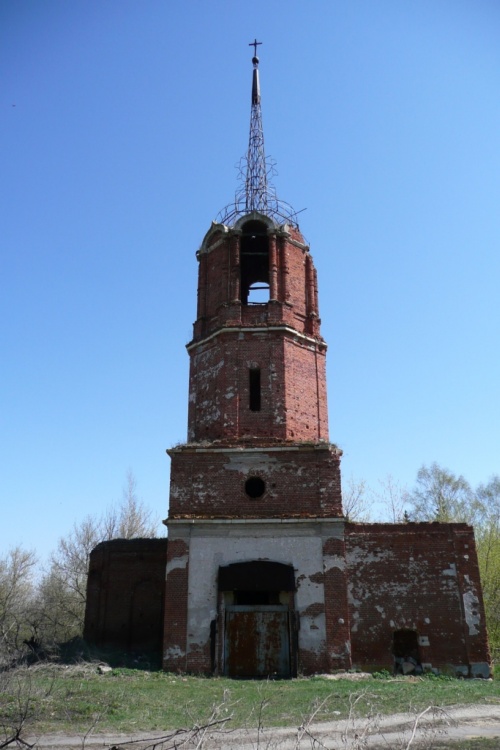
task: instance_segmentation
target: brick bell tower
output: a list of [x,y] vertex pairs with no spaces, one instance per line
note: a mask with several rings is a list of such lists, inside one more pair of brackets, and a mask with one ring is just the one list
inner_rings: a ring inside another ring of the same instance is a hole
[[349,629],[345,569],[344,522],[341,503],[340,450],[329,443],[325,367],[326,345],[320,333],[316,270],[292,208],[278,199],[269,181],[263,138],[257,47],[254,41],[250,136],[241,189],[207,232],[197,254],[199,264],[197,314],[192,341],[186,346],[190,357],[188,443],[170,449],[171,472],[163,661],[164,669],[245,677],[274,675],[283,677],[350,667]]

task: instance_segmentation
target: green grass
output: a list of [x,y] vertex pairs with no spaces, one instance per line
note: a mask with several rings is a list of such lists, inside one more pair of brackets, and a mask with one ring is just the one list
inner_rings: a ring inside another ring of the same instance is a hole
[[[324,702],[314,720],[341,719],[348,714],[350,701],[358,695],[364,695],[357,705],[358,716],[366,715],[374,711],[383,714],[403,712],[409,708],[422,709],[429,705],[446,706],[458,704],[491,703],[500,704],[500,681],[433,679],[370,680],[361,682],[344,680],[334,681],[319,677],[281,681],[240,681],[223,678],[204,678],[128,669],[117,669],[103,675],[98,675],[94,666],[88,665],[67,669],[43,667],[30,670],[23,693],[30,698],[35,723],[30,726],[38,732],[84,732],[97,717],[97,731],[127,732],[164,730],[201,724],[210,717],[214,706],[220,706],[220,716],[232,716],[231,727],[257,727],[260,712],[263,726],[297,726],[310,714],[314,707]],[[15,711],[17,692],[12,688],[0,693],[0,713]]]
[[499,746],[499,738],[474,738],[472,739],[461,740],[455,741],[434,741],[431,747],[435,750],[498,750]]

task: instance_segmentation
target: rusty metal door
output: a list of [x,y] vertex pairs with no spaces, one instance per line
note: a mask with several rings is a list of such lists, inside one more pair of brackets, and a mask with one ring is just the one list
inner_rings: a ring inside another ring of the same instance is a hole
[[272,676],[284,678],[291,676],[289,611],[287,606],[228,605],[226,609],[225,620],[224,657],[224,671],[226,675],[234,677],[263,677]]

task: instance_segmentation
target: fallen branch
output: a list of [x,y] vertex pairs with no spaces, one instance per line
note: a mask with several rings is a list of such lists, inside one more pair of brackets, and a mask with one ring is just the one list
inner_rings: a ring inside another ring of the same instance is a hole
[[434,712],[443,714],[447,719],[447,723],[449,723],[449,718],[445,711],[438,707],[431,705],[419,713],[415,718],[413,724],[411,735],[404,749],[405,750],[409,750],[416,736],[417,729],[420,721],[429,711],[434,711]]
[[[197,735],[201,733],[201,737],[198,741],[197,748],[201,748],[207,732],[211,728],[223,726],[232,719],[232,715],[221,719],[210,720],[205,724],[188,728],[183,728],[175,730],[170,733],[154,738],[144,738],[132,740],[112,746],[109,750],[124,750],[138,744],[150,743],[143,746],[142,750],[156,750],[156,748],[161,748],[161,750],[174,750],[189,742],[196,741]],[[174,744],[165,744],[174,741]],[[181,743],[179,745],[179,738]]]

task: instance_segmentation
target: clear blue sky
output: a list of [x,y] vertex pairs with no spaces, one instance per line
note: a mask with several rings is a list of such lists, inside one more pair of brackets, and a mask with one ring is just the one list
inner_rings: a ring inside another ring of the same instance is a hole
[[500,84],[500,4],[495,0],[310,0],[197,1],[165,0],[1,0],[0,5],[0,140],[2,149],[0,210],[1,498],[0,553],[16,542],[47,555],[74,522],[120,499],[127,469],[134,471],[140,496],[161,518],[167,516],[169,469],[165,448],[186,439],[188,360],[184,347],[190,338],[196,309],[196,249],[219,210],[233,199],[239,160],[246,150],[249,124],[252,39],[259,38],[266,151],[277,160],[276,192],[297,209],[319,273],[322,332],[328,343],[330,436],[344,451],[344,472],[373,484],[388,474],[410,487],[421,464],[437,461],[476,484],[499,472]]

